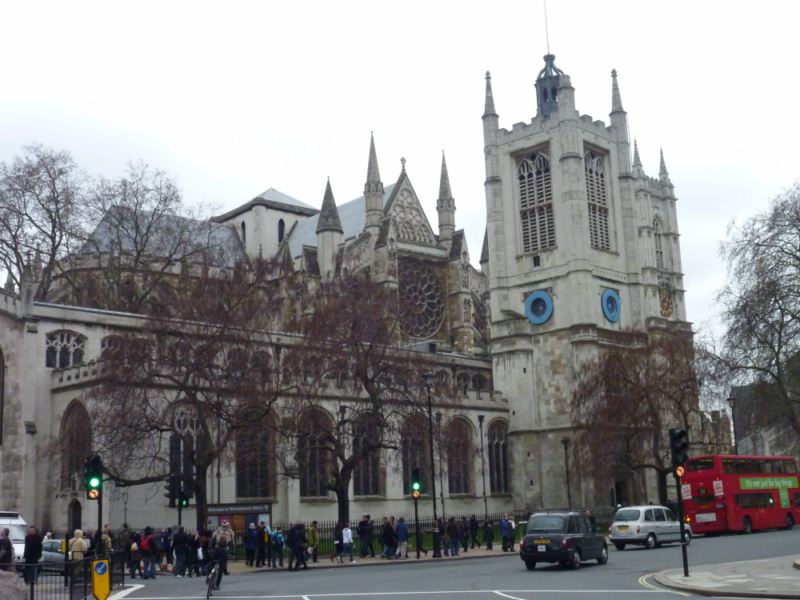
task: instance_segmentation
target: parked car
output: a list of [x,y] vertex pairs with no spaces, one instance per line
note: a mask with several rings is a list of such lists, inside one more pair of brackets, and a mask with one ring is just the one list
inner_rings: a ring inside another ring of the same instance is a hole
[[528,519],[525,534],[520,542],[520,556],[528,570],[533,570],[538,562],[557,563],[578,569],[583,561],[594,559],[601,565],[606,564],[608,559],[608,549],[604,536],[595,533],[589,520],[584,514],[576,512],[549,512],[547,513],[536,513]]
[[[648,505],[646,506],[629,506],[618,509],[609,530],[609,537],[617,550],[623,550],[628,545],[638,545],[651,549],[666,543],[680,542],[680,524],[670,509],[664,506]],[[685,525],[686,544],[690,543],[692,535],[691,526]]]
[[55,539],[43,541],[43,548],[42,557],[39,561],[44,569],[63,572],[65,558],[62,549],[63,540]]
[[0,511],[0,528],[8,528],[10,532],[10,537],[15,553],[17,562],[21,563],[24,551],[25,537],[27,533],[27,524],[18,512],[8,511]]

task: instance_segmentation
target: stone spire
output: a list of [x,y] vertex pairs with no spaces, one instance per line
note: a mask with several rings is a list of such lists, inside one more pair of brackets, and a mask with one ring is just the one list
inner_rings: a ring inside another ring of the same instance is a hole
[[367,178],[365,183],[364,190],[366,216],[365,227],[366,230],[377,235],[383,215],[383,204],[384,188],[380,176],[373,134],[371,133]]
[[617,73],[615,69],[612,69],[611,73],[612,77],[612,109],[611,114],[619,112],[624,112],[622,104],[620,92],[617,79]]
[[667,183],[671,183],[664,159],[663,148],[660,151],[660,160],[659,179],[663,182]]
[[633,167],[633,173],[634,177],[644,177],[644,172],[639,153],[637,141],[634,138],[634,155],[632,167]]
[[439,225],[439,238],[442,243],[449,244],[455,228],[454,224],[455,202],[452,196],[449,178],[444,152],[443,150],[442,155],[442,160],[439,196],[437,202],[437,209]]
[[8,271],[7,276],[7,277],[4,288],[7,293],[13,294],[15,291],[15,286],[12,278],[11,271]]
[[497,116],[495,109],[492,90],[491,81],[491,75],[489,71],[486,71],[485,80],[486,78],[486,84],[485,107],[484,116],[488,116],[490,115]]
[[342,227],[338,212],[333,195],[329,179],[328,178],[322,206],[320,211],[316,233],[319,234],[326,231],[331,231],[343,233]]

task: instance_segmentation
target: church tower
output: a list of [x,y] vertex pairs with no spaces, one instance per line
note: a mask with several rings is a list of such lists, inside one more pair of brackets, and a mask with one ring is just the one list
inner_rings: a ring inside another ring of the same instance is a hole
[[565,449],[569,454],[572,432],[570,405],[578,367],[604,346],[617,343],[626,330],[686,329],[674,191],[665,168],[657,179],[646,177],[637,151],[632,165],[627,116],[623,109],[616,71],[612,71],[610,124],[578,113],[570,77],[555,65],[555,55],[547,54],[535,83],[536,116],[529,123],[515,123],[511,130],[500,128],[490,74],[486,74],[485,110],[483,115],[486,179],[488,279],[490,302],[494,388],[506,397],[511,411],[508,444],[513,498],[532,508],[587,504],[608,499],[608,489],[593,489],[593,483],[573,481],[567,492]]

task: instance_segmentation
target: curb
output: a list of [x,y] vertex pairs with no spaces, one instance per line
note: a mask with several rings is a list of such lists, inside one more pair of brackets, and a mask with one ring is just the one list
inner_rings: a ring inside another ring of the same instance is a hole
[[[371,562],[341,563],[332,562],[328,565],[320,562],[309,564],[309,570],[345,568],[354,568],[380,566],[391,564],[402,565],[416,565],[424,563],[433,563],[440,564],[453,562],[453,558],[449,557],[435,558],[411,558],[403,560],[395,559]],[[456,560],[475,560],[487,558],[496,558],[512,556],[519,557],[519,553],[515,551],[511,553],[504,553],[468,556],[459,556]],[[287,571],[286,566],[275,569],[269,568],[257,568],[241,571],[231,572],[232,575],[252,575],[277,571]]]
[[[676,583],[667,576],[668,570],[653,574],[654,580],[662,586],[666,588],[686,592],[690,592],[697,595],[705,597],[724,597],[747,598],[788,599],[800,599],[800,592],[791,594],[776,592],[747,592],[734,590],[712,589],[697,587],[690,585],[681,585]],[[798,565],[800,561],[793,561],[796,568],[800,569]]]

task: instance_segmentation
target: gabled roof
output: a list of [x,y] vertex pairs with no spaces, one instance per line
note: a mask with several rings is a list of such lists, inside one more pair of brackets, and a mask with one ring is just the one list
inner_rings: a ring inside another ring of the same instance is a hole
[[[366,221],[366,215],[365,198],[362,196],[338,206],[338,211],[344,239],[352,238],[360,234],[364,229]],[[317,247],[316,231],[320,214],[315,214],[297,225],[287,236],[291,257],[297,257],[301,254],[303,246]],[[383,201],[385,207],[395,185],[385,186]]]
[[255,206],[262,206],[295,214],[304,215],[308,216],[318,214],[319,210],[301,201],[279,191],[273,188],[269,188],[248,202],[223,214],[213,219],[218,222],[228,220],[240,214],[249,210]]

